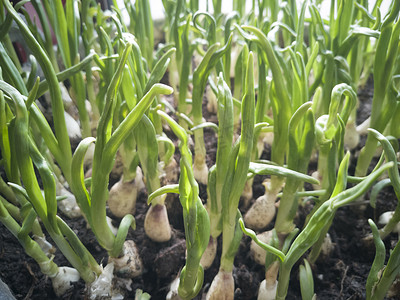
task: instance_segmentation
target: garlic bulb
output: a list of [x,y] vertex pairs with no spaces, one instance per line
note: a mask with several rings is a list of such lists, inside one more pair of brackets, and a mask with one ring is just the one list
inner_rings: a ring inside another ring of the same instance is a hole
[[[253,258],[255,262],[261,265],[265,265],[265,261],[267,252],[253,241],[251,241],[250,250],[250,254],[252,258]],[[272,238],[272,231],[266,231],[259,234],[257,234],[257,238],[264,243],[268,245]]]
[[277,194],[277,191],[271,190],[271,184],[270,179],[266,179],[263,183],[265,187],[265,194],[259,197],[253,204],[244,216],[244,220],[247,227],[254,230],[261,230],[268,226],[269,223],[271,222],[275,215],[276,209],[275,203]]
[[220,269],[218,273],[215,277],[208,291],[206,296],[206,300],[233,300],[234,298],[234,280],[232,274],[232,272],[227,272]]
[[55,294],[56,292],[57,297],[60,297],[66,293],[72,287],[71,283],[79,281],[80,277],[79,273],[76,269],[69,267],[59,267],[58,270],[59,270],[55,277],[52,278],[52,284]]
[[178,294],[178,289],[180,281],[180,277],[178,275],[173,281],[170,286],[170,289],[166,297],[166,300],[181,300],[181,299]]
[[135,243],[131,240],[125,241],[123,247],[122,254],[119,258],[110,257],[108,261],[114,263],[115,272],[119,275],[124,278],[133,278],[139,276],[143,273],[143,264],[140,257],[138,248]]
[[207,166],[205,162],[205,158],[201,155],[195,155],[193,169],[194,176],[195,178],[199,183],[206,184],[208,183],[208,170]]
[[273,283],[272,285],[267,283],[267,280],[264,279],[260,284],[258,294],[257,300],[275,300],[276,296],[277,284],[279,282],[275,281],[274,285]]
[[56,195],[58,196],[62,196],[66,197],[65,199],[58,202],[58,207],[64,214],[70,218],[77,218],[82,216],[82,215],[81,211],[77,203],[75,196],[70,192],[59,182],[58,182],[56,186]]
[[209,268],[212,264],[216,256],[217,248],[217,239],[212,237],[210,237],[210,240],[208,245],[206,249],[201,258],[200,263],[204,269],[205,270]]
[[120,180],[115,184],[112,187],[109,194],[108,205],[111,211],[116,217],[121,218],[128,214],[134,214],[135,211],[136,201],[138,193],[138,188],[136,178],[131,181],[124,181],[123,175]]
[[164,204],[154,204],[156,205],[151,205],[146,215],[144,225],[145,231],[147,236],[152,240],[156,242],[165,242],[171,239],[171,229],[168,218],[166,207]]

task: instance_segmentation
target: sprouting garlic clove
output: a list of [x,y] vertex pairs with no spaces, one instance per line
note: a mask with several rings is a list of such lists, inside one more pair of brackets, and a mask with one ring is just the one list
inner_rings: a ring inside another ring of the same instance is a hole
[[144,182],[144,178],[142,170],[139,166],[136,169],[136,171],[135,182],[138,189],[138,192],[140,192],[146,189],[145,183]]
[[92,165],[94,155],[95,145],[93,142],[88,148],[85,154],[84,159],[84,167],[88,167]]
[[260,132],[257,142],[257,150],[258,156],[259,158],[262,154],[265,148],[265,138],[266,138],[268,133],[266,132]]
[[82,216],[82,215],[81,211],[77,203],[75,196],[65,188],[62,184],[58,182],[56,186],[56,195],[58,196],[62,196],[66,197],[66,198],[58,202],[58,207],[64,214],[70,218],[77,218]]
[[356,130],[359,135],[364,135],[368,134],[368,128],[370,128],[370,117],[368,118],[362,123],[356,127]]
[[60,297],[65,294],[68,290],[72,288],[72,287],[71,283],[79,281],[80,277],[79,273],[76,269],[69,267],[59,267],[58,269],[58,273],[52,279],[52,283],[53,289],[57,296],[58,297]]
[[271,146],[273,143],[274,137],[274,133],[272,132],[266,132],[266,133],[263,140],[264,143]]
[[111,297],[112,293],[112,282],[114,275],[113,273],[114,269],[114,264],[111,262],[107,264],[107,265],[103,270],[101,274],[97,277],[95,281],[91,283],[88,287],[88,294],[90,300],[104,299],[108,299]]
[[271,222],[275,215],[276,209],[275,202],[277,193],[271,190],[270,185],[270,180],[266,179],[263,183],[265,187],[265,194],[257,198],[256,200],[244,216],[244,220],[247,227],[254,230],[261,230],[268,226],[269,223]]
[[143,264],[139,254],[139,250],[133,240],[128,240],[124,242],[122,254],[119,258],[110,257],[108,261],[114,263],[115,272],[120,276],[124,278],[132,278],[140,276],[143,272]]
[[162,204],[157,204],[155,205],[151,205],[149,209],[146,214],[144,225],[144,228],[147,236],[152,240],[156,242],[165,242],[170,240],[171,236],[171,229],[168,218],[166,206]]
[[178,182],[179,170],[179,166],[175,159],[173,157],[165,167],[164,165],[164,170],[166,177],[167,184],[168,183],[174,183]]
[[135,211],[136,201],[138,192],[138,188],[136,182],[136,178],[131,181],[124,181],[122,176],[121,178],[117,183],[113,185],[109,193],[108,205],[111,211],[116,217],[121,218],[128,214],[133,214]]
[[179,178],[179,165],[175,159],[176,158],[172,158],[170,162],[167,165],[165,169],[166,169],[167,178],[168,178],[170,182],[177,182]]
[[[320,181],[318,182],[322,182],[322,178],[319,173],[320,172],[316,171],[312,173],[311,176],[316,179]],[[318,184],[312,184],[314,190],[318,190],[322,189],[322,186]]]
[[205,270],[209,268],[212,264],[216,256],[217,248],[217,239],[215,239],[212,237],[210,237],[209,243],[206,249],[201,258],[200,263]]
[[112,222],[113,220],[108,216],[106,216],[106,221],[112,233],[116,236],[118,232],[118,228],[113,225]]
[[[252,240],[250,246],[250,254],[252,258],[253,258],[255,262],[261,265],[265,265],[265,261],[267,252]],[[267,244],[269,244],[272,238],[272,231],[266,231],[259,234],[257,234],[257,238],[261,241]]]
[[205,94],[208,102],[207,103],[207,111],[213,114],[217,113],[217,99],[215,95],[210,86],[211,85],[207,85],[206,88]]
[[170,286],[170,289],[166,297],[166,300],[181,300],[178,293],[178,289],[180,281],[180,277],[178,275],[173,281]]
[[41,236],[33,235],[33,238],[35,241],[46,255],[49,257],[51,257],[56,251],[56,249],[52,244],[47,241],[45,236]]
[[264,279],[260,284],[258,294],[257,300],[275,300],[276,296],[277,286],[278,281],[275,281],[275,284],[271,285],[266,282],[268,281]]
[[[393,217],[394,211],[387,211],[380,215],[378,222],[378,224],[383,225],[384,225],[388,224],[391,218]],[[399,224],[398,222],[394,228],[393,227],[393,232],[398,233],[400,236],[400,221]]]
[[244,189],[241,195],[241,200],[243,204],[242,206],[245,208],[246,208],[249,206],[250,202],[253,197],[253,186],[252,188],[253,182],[253,178],[251,178],[246,181]]
[[206,296],[206,300],[233,300],[234,298],[234,281],[233,277],[232,272],[228,272],[221,270],[219,270],[219,271],[213,280],[211,285],[208,291]]
[[82,137],[80,127],[77,121],[68,113],[64,111],[64,116],[67,130],[69,138],[72,140],[80,140]]
[[206,185],[208,182],[208,169],[206,164],[205,161],[200,162],[196,163],[196,154],[195,156],[195,162],[193,168],[193,173],[195,178],[198,182]]
[[386,225],[390,220],[392,217],[394,213],[394,211],[388,211],[383,213],[382,213],[379,218],[378,223],[378,224],[382,225]]
[[359,142],[359,134],[358,134],[356,126],[354,122],[350,122],[346,124],[346,128],[344,136],[344,143],[347,148],[351,150],[357,147]]

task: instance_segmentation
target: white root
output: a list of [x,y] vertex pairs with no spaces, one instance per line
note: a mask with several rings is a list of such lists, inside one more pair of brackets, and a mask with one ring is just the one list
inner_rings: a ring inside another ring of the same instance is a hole
[[128,240],[124,242],[122,254],[119,258],[109,257],[109,263],[111,262],[114,264],[115,272],[118,275],[123,278],[132,278],[140,276],[143,272],[143,264],[140,257],[138,248],[133,240]]
[[[251,241],[250,250],[250,254],[252,258],[253,258],[255,262],[261,265],[265,265],[265,261],[267,252],[253,241]],[[272,238],[272,231],[266,231],[259,234],[257,234],[257,238],[261,241],[267,244],[269,244]]]
[[212,237],[210,237],[209,243],[206,249],[201,258],[200,263],[204,269],[205,270],[209,268],[212,264],[216,256],[217,248],[217,239]]
[[130,181],[124,181],[123,175],[120,180],[115,184],[112,187],[109,194],[108,205],[111,211],[116,217],[121,218],[128,214],[134,214],[138,192],[138,187],[137,183],[140,179],[137,182],[136,178]]
[[152,240],[156,242],[165,242],[171,239],[171,229],[168,218],[167,210],[165,204],[157,204],[155,205],[151,205],[149,209],[146,214],[144,225],[144,228],[147,236]]
[[76,199],[74,195],[70,192],[59,182],[58,182],[56,186],[56,195],[58,196],[62,196],[66,197],[65,199],[58,202],[58,207],[64,214],[70,218],[77,218],[82,216],[82,215],[81,211],[76,201]]
[[58,273],[52,279],[52,283],[53,289],[57,296],[58,297],[60,297],[66,293],[72,287],[71,283],[79,281],[80,277],[79,273],[76,269],[69,267],[59,267],[58,269]]
[[277,194],[277,191],[271,190],[271,184],[270,179],[266,179],[263,183],[265,187],[265,194],[257,199],[250,208],[244,216],[244,220],[247,227],[254,230],[261,230],[268,226],[269,223],[271,222],[275,215],[276,209],[275,202]]
[[213,281],[208,291],[206,296],[206,300],[233,300],[234,298],[234,280],[232,274],[232,272],[228,272],[221,270],[219,270],[219,271],[213,280]]

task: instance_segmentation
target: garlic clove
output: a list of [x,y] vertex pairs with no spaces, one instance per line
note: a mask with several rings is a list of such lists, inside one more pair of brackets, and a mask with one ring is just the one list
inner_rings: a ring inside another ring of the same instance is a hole
[[210,240],[208,245],[206,249],[201,258],[200,263],[204,270],[208,269],[212,264],[216,256],[217,248],[217,239],[215,239],[212,237],[210,237]]
[[109,193],[108,205],[111,211],[116,217],[121,218],[128,214],[134,214],[135,210],[137,196],[138,192],[138,188],[136,183],[136,179],[129,181],[124,181],[122,176],[121,179],[117,183],[113,185]]
[[165,242],[171,240],[171,228],[169,222],[167,213],[166,206],[162,204],[158,204],[154,205],[151,205],[149,209],[146,214],[144,225],[145,231],[148,237],[152,240],[156,242]]
[[166,297],[166,300],[181,300],[178,293],[178,289],[180,281],[180,277],[178,275],[173,281],[170,286],[170,289]]
[[133,240],[128,240],[124,242],[122,255],[118,258],[110,257],[108,261],[114,264],[115,271],[120,277],[127,278],[132,278],[140,276],[143,272],[143,264],[139,254],[139,250]]
[[52,284],[55,294],[56,292],[57,297],[60,297],[65,294],[68,290],[72,288],[72,287],[71,283],[79,281],[80,277],[79,273],[76,269],[69,267],[59,267],[58,272],[54,278],[52,278]]
[[275,300],[276,296],[277,286],[277,281],[272,285],[267,284],[267,282],[265,279],[260,283],[257,300]]
[[219,271],[213,280],[211,285],[208,291],[206,296],[206,300],[233,300],[234,298],[234,280],[232,274],[232,272],[228,272],[221,270],[219,270]]
[[259,196],[244,216],[244,220],[247,227],[254,230],[261,230],[268,226],[269,223],[271,222],[275,215],[276,209],[275,203],[275,199],[271,199],[271,195],[265,195]]
[[[253,258],[255,262],[261,265],[265,265],[265,261],[267,252],[261,247],[258,245],[252,240],[250,246],[250,254],[252,258]],[[266,231],[259,234],[257,234],[257,238],[268,245],[272,238],[272,231]]]

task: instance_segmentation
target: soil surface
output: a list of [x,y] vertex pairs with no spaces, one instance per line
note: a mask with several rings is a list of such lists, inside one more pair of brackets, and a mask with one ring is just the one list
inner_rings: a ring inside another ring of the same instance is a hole
[[[364,238],[369,235],[371,231],[367,222],[368,218],[373,219],[376,223],[381,213],[395,208],[397,201],[392,188],[386,188],[381,192],[375,209],[364,203],[342,208],[337,211],[333,224],[329,231],[334,247],[330,255],[319,260],[312,266],[313,270],[315,291],[319,299],[365,299],[365,284],[375,253],[373,244],[366,242]],[[170,221],[173,228],[173,238],[167,243],[154,243],[146,237],[143,226],[145,215],[148,208],[146,203],[147,195],[142,192],[137,203],[135,217],[137,226],[135,231],[130,231],[128,238],[134,240],[140,250],[140,255],[144,265],[144,275],[134,279],[131,287],[132,291],[128,292],[125,299],[135,299],[135,289],[140,289],[150,294],[153,299],[165,299],[170,284],[185,264],[185,242],[181,208],[178,197],[173,195],[168,196],[167,204]],[[50,279],[40,273],[38,265],[24,253],[16,238],[12,236],[4,226],[0,224],[0,277],[10,288],[17,299],[58,299],[53,291]],[[264,268],[253,261],[249,254],[250,238],[243,237],[235,262],[233,273],[235,281],[235,300],[256,300],[259,283],[264,279]],[[70,219],[60,215],[78,235],[81,240],[100,264],[107,265],[107,254],[99,245],[83,219]],[[202,299],[218,271],[221,243],[219,238],[219,251],[213,264],[205,273],[203,288],[196,299]],[[361,123],[369,113],[372,93],[370,89],[365,89],[359,93],[360,105],[357,123]],[[216,134],[210,129],[205,129],[205,136],[207,152],[207,162],[210,167],[215,162]],[[297,264],[292,271],[287,299],[301,299]],[[84,283],[80,281],[61,299],[85,299]],[[296,220],[297,227],[302,228],[307,214],[311,211],[313,203],[307,200],[300,208]],[[265,193],[262,183],[266,176],[255,176],[253,188],[253,199]],[[398,235],[391,235],[384,241],[388,251],[393,248],[398,239]],[[69,264],[58,250],[54,259],[59,266],[68,266]],[[205,186],[200,186],[201,199],[206,201],[207,195]],[[266,146],[263,158],[268,159],[270,150]],[[207,120],[215,120],[215,116],[207,114]],[[179,153],[177,149],[175,158],[179,161]],[[354,159],[359,148],[352,152]],[[400,299],[400,296],[395,296],[391,299]],[[273,228],[272,223],[267,229]],[[311,165],[309,172],[313,171]],[[394,294],[400,295],[400,291]]]

